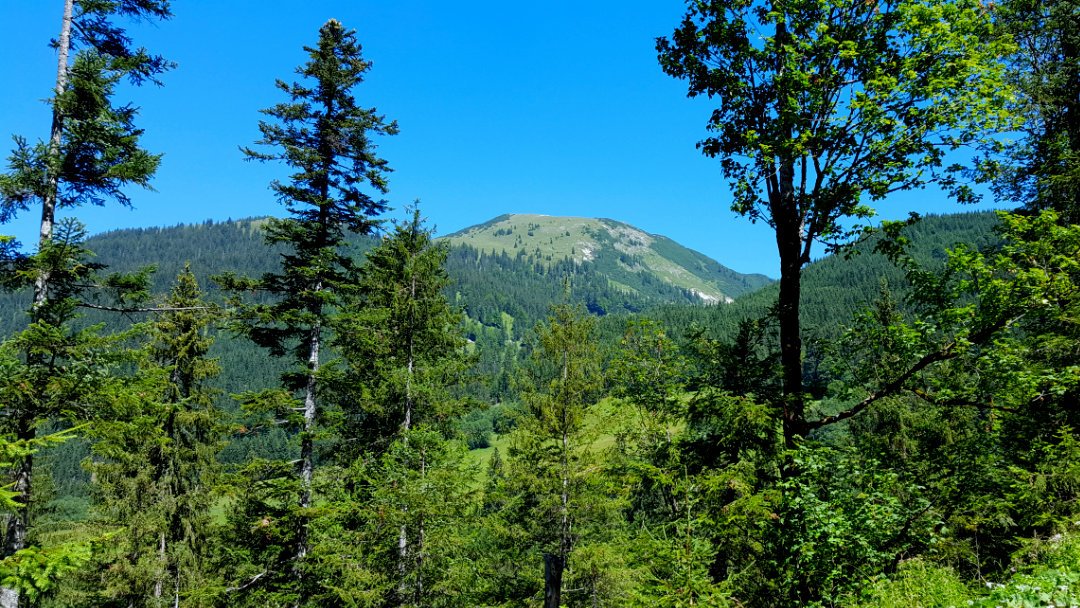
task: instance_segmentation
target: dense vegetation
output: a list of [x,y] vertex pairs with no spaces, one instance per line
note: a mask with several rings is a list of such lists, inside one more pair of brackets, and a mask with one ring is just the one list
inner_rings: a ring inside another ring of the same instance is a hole
[[[645,253],[592,261],[523,247],[514,254],[434,241],[418,209],[396,226],[380,226],[390,164],[376,154],[374,141],[397,132],[397,124],[356,102],[368,65],[352,30],[328,20],[292,82],[277,83],[284,100],[262,112],[261,139],[245,154],[287,170],[271,187],[288,211],[286,218],[112,233],[88,239],[76,221],[55,222],[55,208],[128,201],[125,188],[148,185],[160,158],[140,148],[134,109],[114,100],[116,81],[157,81],[171,64],[132,43],[121,22],[170,16],[168,3],[65,1],[50,139],[33,145],[20,138],[0,182],[0,220],[42,207],[41,239],[31,254],[0,238],[6,336],[0,344],[0,464],[10,480],[0,493],[4,538],[0,562],[0,606],[1065,606],[1080,603],[1080,407],[1080,239],[1074,181],[1080,149],[1076,7],[1017,0],[989,7],[970,0],[691,3],[681,26],[656,44],[664,71],[688,81],[690,94],[719,99],[701,150],[719,161],[735,195],[735,210],[775,228],[782,280],[722,306],[689,306],[699,295],[645,274],[612,274],[646,265]],[[983,179],[1018,212],[887,222],[873,232],[846,228],[889,192],[937,183],[967,201]],[[975,147],[978,157],[946,168],[944,150]],[[839,254],[811,263],[812,245],[823,240],[840,246]],[[663,243],[666,253],[703,268],[710,263]],[[125,266],[130,259],[158,262],[158,272]],[[1004,130],[1024,135],[1015,145],[999,138]]]

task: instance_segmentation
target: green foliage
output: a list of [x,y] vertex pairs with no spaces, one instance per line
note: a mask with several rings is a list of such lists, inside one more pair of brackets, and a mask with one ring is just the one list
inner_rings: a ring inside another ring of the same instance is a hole
[[458,383],[466,368],[465,343],[461,330],[462,314],[448,302],[445,294],[449,281],[445,268],[446,248],[432,242],[430,231],[424,227],[418,208],[413,210],[411,220],[401,223],[379,245],[368,252],[357,281],[345,305],[348,312],[337,321],[334,344],[347,362],[337,387],[343,396],[345,425],[342,431],[343,445],[337,456],[346,463],[364,451],[381,449],[380,445],[402,428],[406,431],[419,424],[449,433],[451,423],[462,414],[462,402],[451,398],[446,388]]
[[1008,57],[1009,79],[1019,94],[1013,110],[1023,119],[1017,130],[1022,134],[1008,145],[1004,156],[989,156],[973,177],[981,179],[993,176],[996,194],[1002,199],[1023,205],[1032,210],[1055,209],[1069,223],[1080,222],[1080,190],[1077,185],[1080,174],[1080,121],[1076,116],[1080,85],[1080,26],[1076,18],[1076,7],[1069,2],[1051,1],[1012,0],[995,9],[996,18],[1017,42],[1016,51]]
[[[276,84],[290,99],[263,111],[271,119],[258,124],[263,138],[256,143],[272,151],[243,150],[249,159],[282,162],[293,171],[289,184],[274,180],[270,187],[292,215],[286,219],[270,219],[264,227],[267,244],[284,246],[280,272],[264,274],[261,279],[245,279],[229,273],[217,279],[224,288],[236,292],[259,291],[271,298],[251,303],[234,296],[237,327],[273,355],[290,358],[293,366],[281,375],[282,390],[249,393],[272,398],[261,406],[268,411],[284,403],[299,414],[300,443],[299,484],[294,522],[300,525],[296,535],[288,539],[295,543],[291,581],[284,572],[263,582],[269,602],[275,592],[269,583],[279,583],[286,599],[273,601],[306,602],[312,585],[305,581],[305,559],[311,547],[308,518],[312,516],[316,440],[330,419],[327,386],[337,364],[324,361],[324,340],[330,337],[344,294],[355,287],[358,279],[354,261],[347,251],[346,233],[368,234],[378,225],[373,217],[385,210],[385,203],[364,191],[368,187],[383,195],[387,190],[387,162],[376,155],[372,136],[396,134],[396,123],[386,123],[375,111],[358,107],[353,92],[370,66],[364,59],[354,33],[332,18],[320,28],[317,46],[304,48],[310,59],[296,71],[302,82]],[[271,568],[282,559],[279,549],[252,554],[272,561],[264,567]],[[298,395],[295,407],[287,403],[292,394]],[[259,501],[245,504],[245,508],[257,508]]]
[[218,472],[217,454],[221,447],[222,426],[206,383],[217,373],[217,363],[206,356],[212,341],[206,335],[215,311],[204,304],[196,279],[189,270],[179,275],[161,316],[148,328],[149,342],[137,376],[125,392],[116,396],[93,429],[94,443],[88,468],[93,472],[97,524],[120,529],[108,546],[95,557],[102,567],[100,579],[86,582],[90,595],[134,605],[154,605],[184,597],[186,603],[201,593],[209,574],[204,565],[215,479]]
[[770,524],[765,536],[781,550],[774,554],[782,561],[777,566],[777,592],[795,602],[823,601],[827,605],[842,597],[876,573],[891,569],[900,556],[924,551],[934,541],[936,518],[929,511],[930,503],[919,486],[854,451],[804,445],[792,459],[799,472],[776,485],[782,496],[777,507],[777,518]]
[[[734,209],[743,214],[780,223],[790,217],[802,218],[803,242],[843,234],[838,218],[871,214],[861,196],[880,199],[893,190],[916,187],[934,179],[944,160],[945,148],[970,142],[1006,123],[1004,73],[997,57],[1011,48],[1009,38],[998,31],[977,1],[889,2],[870,5],[853,0],[809,1],[792,4],[739,2],[729,6],[693,1],[673,37],[657,39],[661,67],[670,75],[688,80],[689,94],[723,100],[708,122],[713,135],[698,144],[705,154],[718,158],[735,196]],[[784,185],[773,171],[792,171],[803,166],[799,183]]]
[[961,607],[970,605],[970,599],[974,595],[954,570],[919,558],[902,561],[894,574],[887,578],[880,578],[864,588],[861,601],[843,605],[888,608],[916,608]]
[[[127,206],[131,202],[122,189],[130,184],[148,187],[162,156],[151,154],[139,147],[140,130],[133,123],[138,110],[129,105],[118,105],[113,100],[116,85],[125,78],[136,84],[149,80],[159,84],[157,77],[172,67],[171,63],[143,48],[132,49],[130,36],[115,22],[115,18],[164,20],[172,17],[167,1],[147,0],[138,2],[79,2],[71,30],[72,42],[77,51],[53,98],[53,140],[31,144],[23,137],[15,136],[16,147],[9,159],[9,171],[0,176],[0,222],[6,222],[35,203],[64,208],[88,204],[103,205],[109,198]],[[51,237],[52,211],[47,208],[46,215],[50,230],[44,237]]]

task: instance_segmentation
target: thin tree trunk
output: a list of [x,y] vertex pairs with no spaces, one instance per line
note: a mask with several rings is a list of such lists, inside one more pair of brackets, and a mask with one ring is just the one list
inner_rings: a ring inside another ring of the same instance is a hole
[[[26,541],[29,527],[32,471],[33,459],[29,454],[16,464],[14,475],[14,482],[11,488],[16,494],[16,499],[21,503],[21,507],[14,513],[9,516],[4,545],[4,556],[9,556],[26,547]],[[0,589],[0,608],[18,608],[20,604],[20,593],[16,589],[4,587]],[[33,440],[37,433],[31,421],[23,420],[16,434],[17,440]]]
[[[46,244],[52,236],[58,193],[59,176],[57,159],[62,141],[64,121],[59,102],[67,87],[70,40],[74,0],[65,0],[64,11],[61,30],[58,42],[58,63],[53,105],[48,158],[48,169],[46,175],[46,188],[42,200],[42,211],[39,232],[39,246]],[[34,289],[33,310],[38,310],[45,302],[48,296],[49,272],[42,270],[35,279]]]
[[166,554],[166,536],[165,532],[161,532],[159,538],[159,560],[162,565],[162,570],[155,584],[153,596],[159,602],[164,592],[164,582],[166,577],[169,573]]
[[[413,410],[412,382],[414,371],[414,347],[412,318],[406,326],[407,352],[408,350],[406,376],[404,421],[402,427],[404,444],[408,446],[408,434],[411,429]],[[399,574],[400,582],[399,595],[402,600],[412,595],[419,599],[419,572],[417,572],[417,587],[412,594],[408,593],[408,536],[406,523],[402,523],[399,533]],[[415,276],[410,285],[410,306],[415,303],[416,287]],[[402,512],[407,516],[409,506],[405,505]]]
[[[55,159],[59,152],[63,130],[63,119],[59,105],[59,99],[67,88],[68,61],[74,0],[65,0],[61,29],[58,41],[58,64],[51,124],[46,192],[42,196],[43,203],[39,234],[39,247],[51,240],[54,221],[58,184]],[[31,456],[27,456],[15,465],[12,489],[22,505],[16,512],[8,517],[2,557],[7,557],[26,547],[30,519],[31,485],[33,461]],[[47,300],[49,275],[47,271],[40,271],[34,282],[34,294],[31,312],[34,319]],[[17,439],[32,440],[36,435],[33,412],[22,412],[22,419],[17,422]],[[20,593],[14,588],[2,587],[0,591],[0,608],[17,608],[20,604]]]
[[[309,371],[305,388],[303,414],[304,424],[301,438],[300,471],[301,488],[298,507],[302,510],[310,508],[312,500],[312,487],[314,467],[313,456],[313,437],[317,410],[316,399],[316,376],[319,370],[319,359],[321,336],[321,326],[317,323],[312,327],[309,339],[309,357],[308,361]],[[304,559],[309,551],[308,538],[308,524],[305,516],[302,517],[296,558],[298,562]],[[316,287],[316,292],[321,291],[321,285]]]
[[[414,606],[423,606],[423,570],[425,533],[423,516],[421,515],[418,520],[417,527],[417,541],[415,549],[416,557],[416,582],[414,598]],[[422,481],[426,478],[426,454],[422,448],[420,465]]]
[[[570,404],[562,403],[561,461],[560,479],[561,483],[560,510],[560,535],[558,560],[553,564],[558,567],[558,571],[552,582],[557,581],[559,587],[556,596],[561,599],[561,590],[562,580],[570,549],[569,488],[569,422],[567,409]],[[562,375],[564,390],[564,399],[570,399],[569,392],[565,390],[569,375],[569,362],[567,354],[564,350]]]

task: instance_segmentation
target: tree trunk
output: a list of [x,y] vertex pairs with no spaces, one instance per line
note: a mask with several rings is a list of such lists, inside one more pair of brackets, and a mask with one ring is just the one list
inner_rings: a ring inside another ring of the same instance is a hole
[[563,571],[565,566],[562,556],[546,553],[543,555],[544,563],[544,569],[545,591],[543,608],[560,608],[561,602],[561,592]]
[[[415,567],[416,567],[414,602],[414,606],[423,606],[423,574],[425,531],[423,514],[418,518],[417,527],[417,541],[415,549],[416,555]],[[421,449],[421,479],[426,479],[426,453]]]
[[[29,454],[16,464],[13,477],[14,482],[10,489],[16,493],[16,499],[21,503],[21,507],[14,513],[9,516],[4,545],[4,557],[10,556],[26,547],[29,526],[31,493],[31,481],[33,458]],[[0,608],[18,608],[20,604],[20,593],[16,589],[4,587],[0,591]],[[31,421],[23,420],[16,434],[17,440],[31,440],[35,438],[36,431]]]
[[[62,141],[64,118],[60,109],[59,100],[66,90],[68,75],[68,62],[74,0],[65,0],[64,10],[61,30],[58,41],[58,65],[54,92],[55,96],[52,111],[52,120],[49,145],[48,168],[46,176],[46,187],[42,200],[42,211],[39,230],[39,247],[51,240],[57,203],[59,178],[57,159]],[[43,306],[48,296],[49,272],[42,270],[35,279],[34,287],[33,310],[37,310]]]
[[[787,152],[774,159],[775,173],[768,178],[769,211],[773,221],[781,269],[780,288],[778,303],[782,376],[782,411],[784,440],[786,448],[794,447],[796,437],[805,436],[807,429],[804,409],[801,330],[800,320],[801,272],[804,261],[804,219],[795,188],[796,159]],[[775,52],[777,79],[781,83],[786,70],[787,53],[785,47],[793,43],[785,21],[781,18],[776,25],[776,39],[779,47]],[[782,110],[778,116],[779,128],[790,137],[794,137],[793,118]],[[785,8],[773,1],[772,9],[783,14]],[[786,97],[783,88],[776,93],[781,101]]]
[[[300,471],[301,489],[299,499],[299,508],[304,511],[310,508],[312,501],[312,487],[314,467],[313,456],[313,435],[316,418],[316,378],[319,367],[321,332],[321,325],[317,323],[311,328],[309,340],[309,355],[308,364],[309,368],[304,395],[303,417],[304,421],[301,436]],[[301,514],[297,546],[295,570],[299,581],[300,564],[309,552],[309,527],[306,514]],[[317,285],[316,292],[321,291],[321,285]]]
[[806,432],[805,409],[803,390],[802,348],[800,315],[802,248],[801,226],[795,217],[794,221],[776,221],[776,236],[781,266],[781,272],[778,307],[780,338],[783,397],[783,431],[786,448],[794,447],[795,438],[804,436]]
[[[42,196],[43,203],[39,234],[39,248],[51,239],[54,221],[59,179],[56,170],[56,157],[59,153],[63,130],[63,119],[59,106],[59,99],[66,89],[68,73],[68,61],[74,0],[65,0],[61,29],[57,44],[58,62],[50,137],[46,192]],[[8,517],[2,557],[7,557],[26,547],[30,516],[31,482],[33,461],[30,455],[15,464],[12,488],[22,506]],[[36,320],[37,313],[47,301],[49,273],[41,270],[35,279],[31,318]],[[20,412],[22,419],[17,421],[17,438],[29,440],[36,436],[34,425],[35,412]],[[5,587],[0,589],[0,608],[18,608],[21,602],[20,593],[16,589]]]
[[166,548],[166,536],[165,532],[161,532],[159,536],[159,560],[162,564],[162,568],[154,587],[153,597],[159,602],[164,592],[164,581],[169,572],[167,561]]

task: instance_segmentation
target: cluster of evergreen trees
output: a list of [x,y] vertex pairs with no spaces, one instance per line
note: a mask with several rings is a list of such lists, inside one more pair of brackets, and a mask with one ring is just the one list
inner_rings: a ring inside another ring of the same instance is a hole
[[[190,267],[180,272],[165,299],[152,299],[150,271],[110,275],[91,258],[78,223],[54,220],[57,207],[127,201],[125,187],[148,184],[160,158],[141,149],[132,109],[113,100],[117,81],[156,81],[171,65],[130,41],[119,20],[170,17],[167,1],[100,2],[65,0],[51,138],[33,146],[20,138],[0,183],[0,220],[42,206],[38,251],[28,256],[9,239],[1,240],[4,287],[32,290],[27,327],[0,344],[1,464],[10,477],[0,496],[4,519],[0,606],[849,606],[1072,605],[1080,601],[1080,445],[1075,430],[1080,412],[1080,225],[1076,225],[1077,84],[1076,8],[1016,2],[991,9],[969,0],[692,4],[676,34],[657,43],[664,70],[689,80],[691,93],[721,97],[702,150],[721,159],[741,212],[773,225],[783,263],[779,288],[740,303],[741,319],[718,332],[687,331],[675,341],[660,323],[640,319],[621,328],[619,348],[605,353],[596,317],[569,303],[554,306],[513,360],[487,361],[492,393],[517,399],[499,406],[501,434],[481,459],[467,451],[461,430],[479,408],[463,389],[480,345],[448,297],[447,250],[433,243],[417,209],[361,256],[346,237],[373,233],[386,206],[388,163],[375,153],[372,137],[395,134],[397,125],[357,103],[353,93],[368,69],[355,34],[333,19],[321,28],[295,83],[278,82],[287,100],[268,109],[252,159],[288,166],[290,177],[271,185],[289,214],[261,227],[281,265],[257,278],[230,271],[213,280],[231,295],[224,306],[207,302]],[[1030,213],[1001,214],[997,238],[956,248],[926,264],[900,223],[887,224],[871,243],[896,266],[868,310],[807,340],[802,278],[814,240],[846,240],[845,218],[869,216],[868,200],[935,181],[966,197],[976,179],[990,179]],[[280,375],[237,395],[245,416],[229,419],[210,386],[222,369],[209,354],[213,327],[241,335],[280,361]],[[74,438],[86,445],[92,509],[65,517],[48,498],[50,482],[33,455]],[[274,437],[279,457],[222,457],[227,442],[241,436]],[[118,331],[80,322],[79,310],[149,316]],[[981,144],[987,156],[945,172],[942,148]],[[1018,118],[1027,138],[1011,147],[992,136]],[[665,318],[685,328],[689,316],[673,308]],[[504,327],[501,347],[521,336]]]

